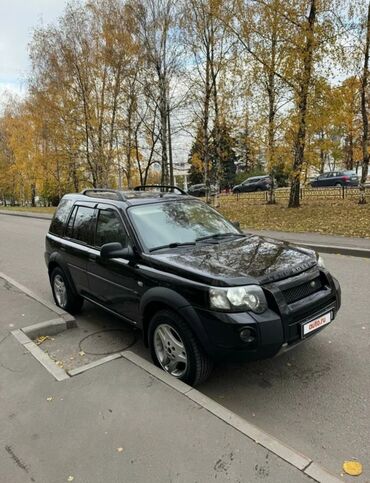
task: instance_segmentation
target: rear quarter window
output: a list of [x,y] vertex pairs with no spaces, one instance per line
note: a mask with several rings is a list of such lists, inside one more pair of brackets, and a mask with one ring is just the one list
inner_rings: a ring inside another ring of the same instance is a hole
[[94,217],[94,208],[82,206],[75,206],[75,213],[73,213],[71,219],[71,223],[73,223],[73,226],[68,225],[68,236],[72,239],[83,243],[88,245],[92,245],[93,231],[93,227],[95,222]]
[[61,236],[63,235],[65,225],[69,217],[70,212],[73,205],[73,200],[67,199],[62,199],[55,213],[49,229],[49,232],[56,235]]

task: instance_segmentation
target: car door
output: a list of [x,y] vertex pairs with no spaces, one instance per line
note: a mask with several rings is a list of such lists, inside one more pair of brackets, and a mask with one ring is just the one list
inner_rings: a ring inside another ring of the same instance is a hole
[[93,229],[95,212],[94,210],[95,204],[83,203],[74,205],[74,206],[67,224],[64,239],[60,249],[65,253],[65,259],[70,273],[76,288],[80,293],[84,294],[88,293],[88,288],[87,265],[90,251],[93,241]]
[[241,185],[241,191],[244,192],[249,192],[251,189],[251,182],[248,178],[247,180],[243,181]]
[[331,187],[335,185],[336,181],[336,173],[334,172],[329,172],[327,175],[324,186],[329,187]]
[[313,185],[313,186],[318,187],[322,187],[326,186],[327,177],[327,173],[319,175]]
[[88,265],[89,291],[92,299],[100,304],[132,321],[137,322],[139,315],[140,285],[137,275],[138,268],[133,264],[127,260],[119,258],[104,260],[100,257],[100,249],[105,243],[120,242],[123,246],[127,243],[131,243],[126,229],[124,225],[120,214],[117,209],[108,205],[100,204],[97,206],[95,235],[94,240],[94,248],[90,253],[90,258]]

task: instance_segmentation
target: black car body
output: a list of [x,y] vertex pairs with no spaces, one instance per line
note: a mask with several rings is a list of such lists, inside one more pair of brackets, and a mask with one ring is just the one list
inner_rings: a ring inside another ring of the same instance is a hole
[[[153,332],[161,345],[159,328],[174,326],[175,338],[183,339],[186,350],[187,364],[193,367],[185,375],[176,371],[168,372],[194,385],[205,378],[213,360],[232,359],[244,360],[270,357],[312,336],[334,318],[340,306],[340,288],[338,283],[320,263],[317,254],[311,250],[290,245],[284,242],[242,233],[218,213],[201,201],[184,194],[144,192],[115,192],[91,190],[81,194],[67,195],[62,199],[47,235],[45,257],[56,303],[67,310],[77,311],[85,298],[143,330],[145,343],[150,346],[154,361],[166,370],[165,364],[159,364]],[[67,302],[61,303],[58,282],[65,283]],[[211,231],[211,235],[191,239],[193,231],[188,230],[189,225],[199,236]],[[199,360],[210,362],[199,367]],[[158,318],[167,321],[159,326]],[[310,323],[316,326],[308,330]]]
[[[241,183],[233,187],[233,192],[236,193],[250,192],[263,191],[268,191],[271,187],[272,180],[270,176],[266,175],[262,176],[251,177],[245,180]],[[274,180],[274,186],[276,189],[277,185],[276,180]]]
[[355,187],[359,185],[359,178],[354,172],[350,171],[332,171],[330,172],[324,173],[318,176],[317,178],[310,182],[311,187],[317,188],[320,187]]
[[[206,195],[207,187],[206,189],[206,184],[202,183],[200,184],[191,185],[188,189],[188,194],[192,196],[199,197],[205,197]],[[215,186],[211,185],[209,189],[211,195],[215,194],[217,190]]]

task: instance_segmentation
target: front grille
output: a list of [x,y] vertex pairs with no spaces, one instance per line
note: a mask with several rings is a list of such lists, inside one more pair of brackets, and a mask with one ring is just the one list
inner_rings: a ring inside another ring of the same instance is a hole
[[283,290],[283,294],[288,305],[295,302],[315,293],[322,289],[323,285],[320,276],[310,281],[297,286],[294,286],[285,290]]

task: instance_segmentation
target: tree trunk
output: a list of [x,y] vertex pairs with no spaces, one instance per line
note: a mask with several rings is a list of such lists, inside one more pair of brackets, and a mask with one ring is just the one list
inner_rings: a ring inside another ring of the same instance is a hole
[[203,110],[203,124],[202,122],[203,140],[202,145],[203,151],[204,175],[204,182],[206,186],[206,192],[208,193],[208,188],[210,184],[209,177],[209,111],[211,94],[210,77],[210,72],[209,55],[207,55],[206,66],[205,90]]
[[31,185],[31,205],[32,207],[36,207],[36,200],[35,202],[36,194],[36,186],[33,182]]
[[274,168],[275,162],[275,119],[276,115],[275,88],[276,55],[277,37],[275,23],[271,38],[271,65],[268,74],[268,87],[267,87],[269,102],[268,134],[268,165],[271,178],[271,183],[268,204],[275,204]]
[[168,142],[167,125],[168,120],[167,117],[167,97],[166,80],[163,75],[160,79],[160,109],[161,131],[161,144],[162,150],[161,157],[162,171],[161,180],[161,184],[165,185],[169,183],[168,174],[168,155],[167,140]]
[[369,72],[369,59],[370,37],[370,3],[369,1],[368,10],[367,23],[366,38],[364,60],[364,64],[362,80],[361,85],[361,107],[363,127],[362,146],[363,157],[362,164],[362,169],[361,184],[364,184],[366,181],[368,173],[369,159],[369,122],[367,110],[368,105],[367,96],[367,92]]
[[169,177],[170,185],[173,186],[175,185],[174,172],[173,162],[172,141],[171,125],[170,114],[170,109],[168,108],[167,116],[168,122],[168,143],[169,163],[169,168],[170,172],[169,173]]
[[289,202],[289,207],[294,208],[300,206],[300,179],[304,158],[306,135],[306,124],[308,97],[312,76],[314,41],[314,33],[316,18],[316,0],[310,0],[310,10],[308,20],[305,46],[304,53],[304,60],[303,73],[299,88],[298,99],[298,126],[295,143],[294,154],[293,171],[291,177],[291,186]]

